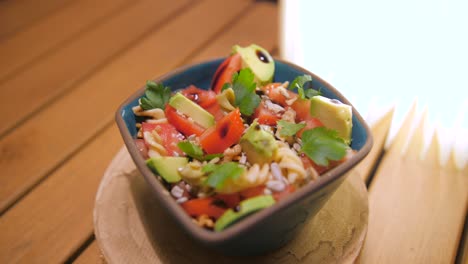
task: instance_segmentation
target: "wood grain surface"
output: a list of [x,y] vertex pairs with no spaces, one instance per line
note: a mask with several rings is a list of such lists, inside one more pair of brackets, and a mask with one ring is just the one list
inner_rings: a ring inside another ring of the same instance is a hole
[[[123,143],[113,121],[113,115],[119,104],[145,82],[183,65],[216,57],[226,56],[233,44],[259,43],[274,54],[278,54],[278,6],[272,1],[228,0],[173,0],[116,0],[112,1],[68,0],[0,0],[0,167],[0,263],[99,263],[103,262],[93,232],[92,213],[96,191],[106,168]],[[386,116],[373,126],[374,148],[365,160],[355,170],[369,185],[370,218],[368,239],[359,259],[360,263],[452,263],[457,257],[457,263],[467,263],[467,243],[461,244],[466,219],[468,199],[468,169],[455,169],[453,159],[443,166],[438,163],[439,152],[436,138],[429,151],[421,160],[421,129],[412,134],[410,123],[417,119],[411,115],[394,143],[387,149],[383,149],[393,112],[388,112]]]

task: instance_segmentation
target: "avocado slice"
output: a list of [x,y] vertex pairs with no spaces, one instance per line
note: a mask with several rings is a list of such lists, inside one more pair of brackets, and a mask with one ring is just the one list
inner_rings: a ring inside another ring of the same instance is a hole
[[251,69],[260,85],[263,85],[272,81],[275,69],[274,61],[268,51],[261,47],[252,43],[249,47],[240,47],[239,45],[235,45],[233,48],[234,53],[240,54],[242,59],[243,64],[243,68],[247,68],[247,67]]
[[169,105],[173,107],[178,111],[191,118],[196,123],[200,125],[205,128],[209,128],[215,124],[214,116],[200,106],[189,99],[180,93],[176,93],[175,95],[171,97],[169,101]]
[[241,202],[239,206],[239,209],[236,213],[233,209],[229,209],[216,221],[215,228],[214,226],[215,231],[221,231],[225,229],[239,220],[248,215],[262,209],[272,206],[275,202],[275,201],[272,195],[261,195],[251,198],[247,199]]
[[188,163],[188,159],[184,157],[158,156],[160,157],[155,157],[151,158],[146,161],[147,166],[154,172],[160,175],[166,182],[170,183],[174,183],[178,182],[182,179],[179,174],[178,169],[184,167]]
[[319,119],[323,123],[325,127],[336,130],[341,138],[349,145],[351,140],[352,124],[352,107],[349,105],[343,103],[336,99],[331,99],[321,96],[315,96],[311,98],[310,109],[311,116]]
[[260,165],[271,162],[276,155],[278,149],[278,145],[273,135],[270,133],[262,129],[256,119],[241,138],[240,143],[242,149],[245,153],[248,161],[252,164],[258,163]]

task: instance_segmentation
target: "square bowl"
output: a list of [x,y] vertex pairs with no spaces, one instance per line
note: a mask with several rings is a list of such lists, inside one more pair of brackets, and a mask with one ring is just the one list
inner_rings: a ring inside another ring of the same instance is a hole
[[[139,98],[143,96],[145,88],[143,87],[125,101],[118,109],[116,113],[116,121],[126,146],[134,162],[150,187],[155,197],[180,226],[184,230],[194,239],[208,247],[229,255],[256,255],[265,253],[283,246],[299,232],[306,221],[315,215],[344,180],[350,170],[362,160],[369,152],[372,146],[372,138],[369,128],[360,115],[353,107],[353,123],[351,148],[357,152],[351,158],[338,166],[321,175],[319,179],[300,188],[271,207],[259,211],[245,218],[228,228],[220,232],[216,232],[204,229],[193,223],[192,219],[170,195],[165,187],[155,176],[153,172],[149,169],[134,142],[137,132],[135,125],[137,121],[131,108],[137,105]],[[222,58],[177,69],[154,80],[168,86],[175,90],[184,88],[192,84],[200,88],[209,89],[212,77],[218,67],[224,59]],[[312,73],[302,68],[282,60],[275,59],[275,72],[273,82],[291,81],[299,75],[308,74],[312,76],[312,88],[320,90],[324,96],[333,99],[337,99],[346,104],[351,105],[349,101],[328,83]]]

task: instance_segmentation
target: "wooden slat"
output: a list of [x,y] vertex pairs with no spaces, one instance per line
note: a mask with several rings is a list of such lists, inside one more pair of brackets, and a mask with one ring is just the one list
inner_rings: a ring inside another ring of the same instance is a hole
[[[133,43],[146,35],[151,29],[159,24],[164,23],[175,16],[178,10],[188,3],[188,0],[166,1],[142,0],[127,8],[123,12],[109,19],[104,23],[98,25],[75,40],[70,42],[59,50],[34,64],[6,81],[0,84],[0,131],[0,135],[10,128],[16,123],[31,115],[50,100],[62,94],[82,79],[94,71],[100,66]],[[141,15],[148,13],[148,10],[158,10],[158,15]]]
[[393,108],[382,116],[383,117],[376,122],[371,126],[371,130],[373,138],[373,146],[370,152],[366,157],[354,170],[356,169],[366,183],[369,182],[372,170],[375,166],[384,149],[384,147],[390,127],[394,112]]
[[115,125],[103,131],[100,136],[69,162],[58,170],[37,188],[36,188],[16,206],[4,214],[0,219],[0,228],[2,235],[0,239],[0,263],[15,263],[19,262],[52,263],[64,262],[89,236],[92,229],[92,210],[96,191],[102,174],[114,154],[121,146],[122,142]]
[[80,264],[93,264],[106,263],[106,262],[100,251],[99,247],[96,241],[93,241],[86,249],[73,263]]
[[24,30],[6,39],[1,43],[0,50],[0,82],[4,82],[6,77],[16,73],[23,68],[30,66],[34,61],[42,58],[47,55],[47,52],[56,52],[59,47],[73,40],[78,34],[96,27],[98,23],[102,23],[111,15],[115,15],[121,12],[123,8],[136,3],[136,1],[124,0],[103,0],[97,5],[95,1],[91,0],[77,0],[71,5],[67,5],[61,10],[36,23]]
[[[132,52],[125,54],[132,54],[126,57],[127,61],[123,64],[116,63],[120,68],[109,75],[106,71],[99,72],[98,76],[81,84],[74,90],[27,122],[0,140],[0,152],[2,157],[0,164],[5,169],[0,176],[2,183],[0,187],[0,213],[4,209],[74,151],[103,125],[102,117],[110,118],[117,105],[128,93],[128,87],[138,87],[136,84],[122,87],[117,76],[123,73],[131,79],[132,75],[128,69],[144,60],[151,64],[146,57],[154,51],[149,48],[145,50],[146,54],[139,54],[134,48]],[[164,20],[166,16],[174,18],[174,11],[181,13],[179,8],[185,5],[188,1],[172,1],[163,6],[149,0],[128,9],[126,13],[118,17],[119,23],[106,24],[104,28],[108,29],[119,26],[122,40],[132,35],[131,31],[137,31],[138,26],[122,25],[126,22],[136,21],[148,27]],[[81,46],[74,57],[77,58],[94,47],[93,38],[99,40],[102,50],[109,44],[97,33],[105,34],[99,30],[86,37],[89,45]],[[141,13],[158,6],[158,19],[147,24],[145,19],[141,19]],[[34,98],[36,88],[22,85],[28,87],[23,90],[30,98]],[[47,82],[49,74],[42,69],[36,69],[40,72],[32,72],[31,75],[43,74],[43,81]],[[65,57],[55,63],[67,63]],[[163,44],[164,37],[160,36],[159,41]],[[2,111],[2,118],[8,114]],[[57,67],[56,64],[51,64],[50,67]],[[94,54],[102,59],[106,59],[101,56]],[[81,123],[80,128],[75,125]],[[97,65],[102,61],[96,61]],[[24,166],[25,162],[29,166]]]
[[47,0],[43,1],[27,0],[16,0],[14,1],[0,1],[0,41],[4,40],[7,37],[26,27],[32,23],[63,7],[71,2],[70,0]]
[[260,45],[269,51],[273,51],[277,47],[278,33],[277,8],[275,4],[266,2],[261,2],[256,4],[249,13],[247,13],[243,19],[238,21],[226,31],[222,38],[216,40],[218,44],[215,48],[201,50],[194,58],[191,58],[192,61],[197,62],[219,57],[227,56],[233,45],[237,44],[245,46],[254,43]]
[[[62,167],[56,171],[16,205],[4,214],[0,220],[0,263],[4,259],[24,259],[37,258],[39,263],[42,259],[51,262],[60,261],[81,245],[92,232],[92,211],[95,193],[105,167],[122,143],[114,125],[99,133],[95,140],[81,151]],[[115,82],[130,87],[124,92],[127,93],[147,78],[155,72],[165,71],[147,62],[141,64],[135,63],[130,63],[131,58],[138,57],[145,58],[150,51],[161,42],[160,37],[164,37],[178,27],[187,27],[193,19],[206,12],[219,9],[221,4],[214,0],[195,7],[178,20],[174,21],[164,29],[153,34],[150,38],[108,67],[105,71],[108,76],[117,75]],[[232,18],[240,19],[245,8],[234,7],[240,3],[236,1],[223,1],[222,5],[237,11],[232,13]],[[127,75],[119,75],[125,65],[138,65],[134,72],[144,71],[141,76]],[[202,30],[214,30],[218,27],[207,27],[211,20],[207,19],[197,33],[201,35],[201,39],[207,39],[207,33]],[[210,49],[218,49],[219,42],[214,38],[205,48]],[[225,14],[219,17],[212,17],[213,21],[223,22],[222,16],[228,19]],[[166,45],[172,45],[171,38],[165,37]],[[111,116],[106,114],[99,118],[109,120]],[[89,81],[95,82],[100,74]],[[110,107],[104,105],[100,111]],[[89,88],[88,94],[93,95],[89,91],[96,91]],[[276,12],[270,14],[276,17]],[[16,231],[9,231],[14,227]],[[227,35],[223,34],[220,39]]]
[[453,159],[445,166],[439,165],[439,157],[440,153],[438,140],[435,136],[423,161],[421,157],[424,123],[419,124],[409,142],[407,142],[411,125],[414,120],[415,107],[413,107],[396,138],[380,165],[370,187],[370,205],[369,228],[365,245],[359,259],[363,263],[453,263],[462,231],[468,204],[468,167],[462,170],[456,169]]

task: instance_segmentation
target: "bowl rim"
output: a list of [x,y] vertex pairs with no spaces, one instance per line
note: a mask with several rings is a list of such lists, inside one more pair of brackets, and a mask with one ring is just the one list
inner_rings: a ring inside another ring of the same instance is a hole
[[[168,191],[147,166],[145,160],[140,154],[127,127],[122,115],[126,106],[144,94],[145,86],[139,89],[124,101],[118,108],[115,114],[115,119],[127,149],[140,172],[153,190],[153,192],[160,201],[162,205],[190,235],[206,244],[213,245],[233,239],[247,232],[251,228],[258,224],[260,224],[270,216],[296,203],[338,179],[346,175],[346,172],[359,163],[371,150],[373,143],[373,138],[370,130],[367,124],[351,103],[335,88],[323,79],[311,72],[290,62],[277,58],[273,59],[290,67],[310,75],[322,84],[342,102],[352,106],[352,112],[367,134],[367,138],[363,146],[350,159],[327,172],[321,175],[319,179],[315,182],[302,187],[297,190],[272,206],[261,210],[238,222],[234,225],[220,232],[216,232],[204,229],[194,224],[192,219],[172,197]],[[221,61],[226,57],[219,57],[217,58],[195,63],[180,67],[154,79],[155,82],[161,82],[172,76],[177,75],[193,67],[203,65],[217,61]]]

